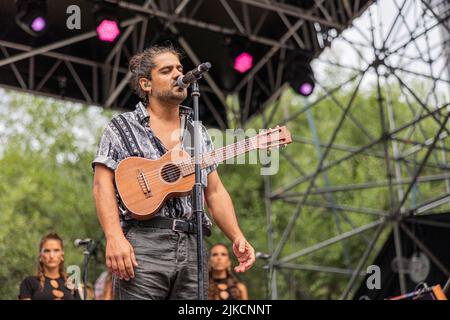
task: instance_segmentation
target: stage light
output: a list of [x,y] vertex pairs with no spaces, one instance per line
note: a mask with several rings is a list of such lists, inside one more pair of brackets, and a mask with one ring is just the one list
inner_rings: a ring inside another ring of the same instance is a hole
[[305,65],[298,66],[293,66],[293,67],[288,77],[288,80],[292,88],[298,93],[305,97],[310,96],[313,92],[315,87],[314,78],[312,70],[309,66],[303,66]]
[[16,0],[16,7],[17,11],[16,16],[16,23],[26,32],[33,36],[40,36],[46,31],[48,23],[47,18],[46,0]]
[[114,4],[107,3],[103,1],[96,1],[96,3],[94,6],[94,13],[96,25],[96,30],[99,40],[106,42],[114,42],[119,36],[121,32],[119,24],[119,20],[116,14],[117,8]]
[[253,56],[250,54],[246,52],[242,52],[235,58],[234,62],[234,66],[233,66],[235,70],[241,73],[245,73],[253,67]]
[[46,27],[46,19],[40,16],[38,17],[36,17],[31,24],[31,26],[32,30],[36,32],[40,32],[44,30]]
[[287,61],[284,79],[288,81],[293,90],[302,95],[306,97],[312,94],[315,87],[314,74],[310,64],[311,57],[307,54],[299,52],[292,53]]
[[101,41],[110,42],[114,42],[116,39],[120,34],[120,30],[117,21],[104,19],[99,24],[96,29],[98,36]]
[[243,74],[249,71],[253,67],[253,63],[255,60],[254,52],[255,50],[246,39],[242,38],[238,36],[228,36],[228,35],[224,37],[225,52],[226,56],[225,58],[228,66],[237,72],[230,73],[232,77],[238,76],[239,77],[238,73]]
[[299,88],[299,93],[303,95],[304,96],[308,96],[313,92],[314,88],[314,83],[306,82],[305,82],[301,84]]

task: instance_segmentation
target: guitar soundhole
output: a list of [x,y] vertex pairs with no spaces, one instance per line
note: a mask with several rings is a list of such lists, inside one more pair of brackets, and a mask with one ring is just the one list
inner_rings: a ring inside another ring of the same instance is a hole
[[178,180],[181,174],[179,167],[173,164],[167,164],[162,168],[161,173],[161,175],[164,181],[168,183],[172,183]]

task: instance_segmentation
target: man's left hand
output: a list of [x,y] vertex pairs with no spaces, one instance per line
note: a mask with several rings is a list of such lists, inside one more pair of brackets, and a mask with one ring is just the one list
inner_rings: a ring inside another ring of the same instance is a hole
[[239,266],[235,267],[234,271],[238,272],[244,272],[251,268],[255,261],[255,253],[254,249],[247,241],[244,237],[236,239],[233,243],[233,251],[239,262]]

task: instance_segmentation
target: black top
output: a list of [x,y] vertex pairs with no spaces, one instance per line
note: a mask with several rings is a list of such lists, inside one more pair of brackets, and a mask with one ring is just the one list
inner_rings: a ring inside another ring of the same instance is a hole
[[40,288],[39,279],[35,276],[29,276],[23,280],[20,286],[20,290],[19,299],[24,299],[29,298],[33,300],[81,300],[77,290],[71,290],[66,287],[64,283],[64,278],[52,279],[45,276],[45,280],[43,289]]
[[221,278],[223,279],[218,278],[216,279],[215,277],[214,281],[219,290],[219,299],[222,300],[233,300],[233,297],[231,289],[228,285],[228,281],[227,278]]

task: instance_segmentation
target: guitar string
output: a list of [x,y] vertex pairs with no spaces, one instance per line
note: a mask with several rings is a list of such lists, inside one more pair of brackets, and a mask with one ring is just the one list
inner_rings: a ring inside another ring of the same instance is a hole
[[[208,160],[214,154],[213,158],[215,158],[218,153],[219,156],[223,155],[226,160],[229,152],[238,153],[250,151],[251,147],[254,147],[254,144],[250,145],[249,141],[250,142],[254,137],[250,138],[247,138],[236,143],[232,145],[225,146],[208,153],[204,154],[201,160]],[[190,167],[196,164],[192,163],[193,158],[191,158],[189,164],[185,161],[178,163],[173,163],[176,167],[172,169],[171,166],[168,168],[162,170],[160,174],[159,169],[151,171],[148,173],[144,174],[145,178],[149,178],[150,180],[163,174],[173,174],[183,170],[183,169],[187,169],[191,170]],[[214,161],[211,165],[222,162],[223,158],[219,161]],[[204,161],[200,164],[203,165]]]
[[[247,138],[236,143],[232,145],[230,145],[216,149],[210,152],[203,155],[201,160],[203,160],[207,157],[211,158],[212,153],[216,157],[217,152],[219,156],[222,155],[227,159],[229,152],[237,153],[250,151],[251,147],[254,147],[254,144],[250,145],[250,141],[257,137],[257,136],[251,138]],[[144,174],[145,178],[149,178],[150,182],[153,179],[162,175],[173,174],[184,169],[190,169],[190,167],[196,164],[192,163],[193,158],[191,158],[189,164],[184,161],[179,163],[174,163],[175,168],[171,169],[172,166],[159,172],[159,169],[151,171],[148,173]],[[213,165],[218,162],[214,161],[215,162],[209,165]],[[222,158],[218,163],[223,161]],[[204,161],[200,164],[203,165]]]
[[[144,174],[145,178],[151,179],[150,180],[150,181],[154,178],[163,175],[165,175],[177,173],[177,171],[181,171],[184,169],[190,169],[190,167],[195,165],[196,164],[192,162],[193,158],[191,158],[189,164],[185,161],[179,163],[175,163],[173,164],[177,167],[175,168],[171,168],[174,166],[169,166],[169,168],[164,169],[160,171],[159,169],[150,171],[150,172]],[[202,158],[201,160],[209,160],[208,158],[215,158],[217,156],[216,152],[219,155],[223,155],[219,152],[218,151],[222,149],[226,150],[226,148],[231,146],[228,146],[223,148],[217,149],[210,153],[206,154]],[[242,149],[242,147],[238,147],[235,152],[245,151],[245,147],[244,145],[244,150],[240,150]],[[215,162],[209,165],[213,165],[220,161],[213,161]],[[206,162],[202,161],[201,165],[202,165]],[[215,155],[212,157],[212,153],[213,154]],[[228,154],[228,152],[225,153]],[[233,152],[234,154],[234,149]]]
[[[240,141],[235,144],[226,146],[215,150],[204,155],[201,160],[203,160],[208,157],[211,158],[211,155],[214,154],[214,159],[217,155],[227,155],[231,152],[236,152],[245,151],[247,147],[247,143],[253,138],[249,138]],[[150,181],[155,178],[161,175],[173,174],[184,169],[189,169],[190,165],[191,166],[196,164],[192,163],[193,158],[191,158],[189,164],[184,161],[179,163],[175,163],[176,168],[170,168],[173,166],[169,166],[169,168],[163,169],[160,173],[160,169],[153,170],[147,173],[144,173],[145,178],[148,178]],[[214,161],[211,165],[218,163]],[[236,144],[237,148],[233,148]],[[248,145],[248,146],[250,150],[250,145]],[[202,161],[202,165],[204,162]],[[236,149],[236,151],[233,150]]]
[[[249,142],[250,138],[239,141],[235,144],[226,146],[215,150],[209,153],[205,154],[202,158],[202,166],[206,161],[206,166],[208,166],[208,161],[222,155],[226,158],[231,151],[233,154],[238,153],[245,152],[247,148],[250,148]],[[168,174],[166,173],[172,174],[177,171],[187,170],[193,170],[190,168],[196,164],[192,163],[193,158],[191,158],[189,164],[185,161],[178,164],[174,164],[178,167],[176,168],[167,168],[164,172],[164,170],[160,173],[164,174]],[[146,174],[146,176],[152,179],[156,176],[160,175],[159,173],[153,174]],[[223,162],[220,158],[219,161],[214,161],[209,165],[213,165],[219,162]]]

